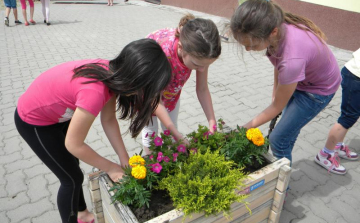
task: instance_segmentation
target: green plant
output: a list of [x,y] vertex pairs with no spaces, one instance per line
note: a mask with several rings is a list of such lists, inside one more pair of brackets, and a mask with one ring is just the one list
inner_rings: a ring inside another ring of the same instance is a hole
[[227,160],[233,160],[237,164],[240,169],[246,166],[253,165],[255,160],[262,164],[264,160],[263,159],[262,155],[267,152],[268,139],[264,137],[258,128],[253,128],[249,129],[241,128],[237,125],[237,129],[226,132],[223,131],[223,125],[225,124],[222,119],[219,119],[218,122],[219,131],[211,133],[207,127],[199,125],[198,130],[191,133],[186,136],[189,138],[190,148],[194,148],[203,153],[208,149],[212,151],[219,150],[219,152],[225,156]]
[[187,161],[174,175],[170,175],[160,181],[159,188],[168,190],[176,208],[181,209],[186,216],[194,213],[198,213],[204,211],[206,216],[222,212],[226,216],[229,214],[230,206],[233,202],[242,202],[247,196],[242,194],[238,194],[236,191],[241,189],[243,186],[242,182],[246,176],[238,169],[234,169],[234,161],[228,161],[217,151],[212,152],[208,149],[204,154],[200,153],[191,153]]
[[[128,166],[124,168],[125,174],[122,179],[119,180],[119,182],[115,182],[113,187],[108,191],[114,191],[114,195],[112,197],[112,202],[119,201],[125,205],[132,205],[135,207],[139,208],[145,205],[149,208],[149,203],[151,195],[151,189],[153,188],[153,184],[157,182],[158,178],[155,172],[150,171],[150,166],[144,164],[149,162],[148,158],[143,159],[140,155],[136,155],[131,158],[141,159],[144,161],[143,165],[139,163],[134,163],[132,168]],[[136,166],[142,166],[146,169],[144,178],[140,179],[134,176],[139,176],[133,171]]]

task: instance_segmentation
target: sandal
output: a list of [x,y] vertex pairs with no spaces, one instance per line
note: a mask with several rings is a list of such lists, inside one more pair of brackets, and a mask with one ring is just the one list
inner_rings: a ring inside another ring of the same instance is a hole
[[30,23],[35,24],[37,23],[33,20],[29,20]]
[[91,220],[93,221],[88,222],[84,222],[79,219],[77,219],[77,222],[80,223],[94,223],[95,219]]

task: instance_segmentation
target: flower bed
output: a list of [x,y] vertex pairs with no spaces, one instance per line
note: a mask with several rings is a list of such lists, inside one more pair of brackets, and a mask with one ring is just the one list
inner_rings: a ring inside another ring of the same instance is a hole
[[[105,174],[97,172],[89,176],[90,188],[94,209],[98,222],[139,222],[127,205],[138,207],[145,205],[149,206],[150,194],[154,183],[158,189],[164,189],[168,191],[172,200],[177,208],[146,221],[147,223],[170,222],[247,222],[260,222],[264,221],[277,222],[280,215],[290,174],[290,162],[285,158],[278,160],[274,159],[270,154],[266,154],[260,157],[258,152],[266,146],[266,141],[257,129],[244,130],[239,128],[235,131],[228,134],[218,133],[211,134],[206,128],[199,126],[199,130],[188,135],[189,142],[188,151],[181,143],[173,143],[168,134],[161,134],[161,138],[152,135],[153,143],[151,150],[152,156],[145,158],[138,156],[132,157],[129,162],[130,167],[125,170],[126,174],[120,184],[113,184]],[[253,158],[261,162],[261,157],[265,158],[270,164],[247,176],[241,170],[245,164],[251,163]],[[240,167],[240,171],[233,167]]]

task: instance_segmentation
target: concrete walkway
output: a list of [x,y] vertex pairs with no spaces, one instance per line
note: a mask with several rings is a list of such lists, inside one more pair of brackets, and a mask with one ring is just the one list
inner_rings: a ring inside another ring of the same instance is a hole
[[[10,28],[0,24],[0,158],[0,223],[37,223],[60,222],[56,201],[59,182],[49,170],[38,158],[17,133],[13,120],[13,114],[18,98],[35,78],[42,72],[53,66],[66,61],[90,58],[99,58],[112,59],[130,41],[145,37],[149,32],[166,27],[176,27],[181,17],[188,10],[136,1],[131,1],[127,4],[120,2],[112,7],[100,4],[50,4],[52,26],[46,26],[43,22],[40,3],[35,5],[35,19],[39,24],[27,26],[15,26],[12,14],[10,18]],[[326,170],[314,163],[313,159],[319,149],[323,147],[330,127],[337,120],[339,113],[341,91],[339,91],[328,107],[317,117],[303,129],[296,143],[293,154],[293,168],[289,192],[280,221],[282,223],[356,223],[360,222],[360,167],[359,162],[342,161],[343,165],[349,170],[345,176],[329,175]],[[262,54],[243,52],[235,43],[224,43],[221,57],[210,67],[209,84],[217,118],[223,118],[231,127],[244,124],[270,103],[273,79],[273,69],[271,64]],[[206,125],[206,120],[195,93],[195,75],[193,75],[183,90],[179,120],[179,128],[184,134],[196,129],[198,124]],[[112,160],[117,159],[97,119],[90,132],[87,141],[98,153]],[[358,122],[348,134],[346,141],[352,149],[360,153],[360,126]],[[140,152],[140,138],[134,140],[125,134],[124,139],[130,155]],[[351,52],[332,47],[341,68],[351,56]],[[196,12],[191,12],[198,16],[212,19],[220,26],[225,19]],[[85,164],[80,164],[86,174],[91,171],[91,167]],[[266,135],[268,125],[264,125],[260,128]],[[121,122],[123,133],[127,128],[126,122]],[[4,18],[4,11],[0,11],[0,17]]]

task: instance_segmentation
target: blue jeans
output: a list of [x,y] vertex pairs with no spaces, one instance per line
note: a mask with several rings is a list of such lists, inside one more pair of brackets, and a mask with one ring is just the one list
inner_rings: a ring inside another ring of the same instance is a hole
[[292,156],[291,154],[296,140],[299,134],[301,129],[327,106],[333,97],[335,95],[333,94],[325,96],[302,91],[296,90],[293,94],[284,110],[283,110],[281,118],[279,122],[271,133],[269,139],[271,148],[274,156],[278,158],[286,157],[292,162]]
[[341,82],[342,90],[342,95],[341,114],[337,122],[342,125],[346,129],[351,128],[357,121],[360,115],[360,78],[351,73],[345,66],[341,71],[342,78],[342,84]]

